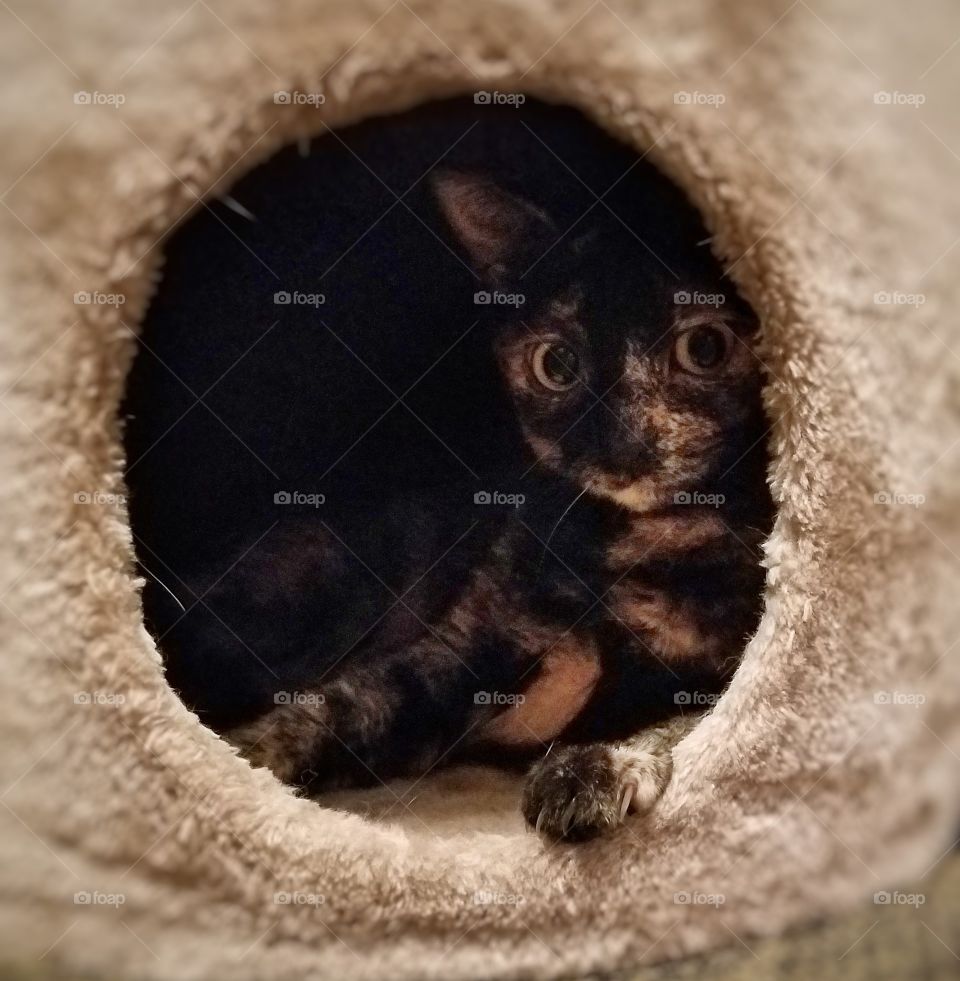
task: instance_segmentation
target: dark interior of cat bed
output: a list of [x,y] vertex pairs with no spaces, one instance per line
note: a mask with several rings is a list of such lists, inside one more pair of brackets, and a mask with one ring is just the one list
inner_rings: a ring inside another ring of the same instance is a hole
[[683,194],[648,162],[571,108],[530,101],[498,106],[457,98],[327,134],[284,149],[180,228],[167,245],[163,276],[146,317],[123,408],[131,522],[142,572],[146,621],[164,654],[168,681],[202,720],[306,793],[422,778],[456,762],[549,768],[522,795],[529,824],[585,838],[649,802],[635,761],[606,811],[594,800],[600,764],[585,746],[620,745],[643,729],[682,716],[681,735],[720,696],[759,621],[763,583],[761,547],[772,525],[756,317],[722,273],[701,218]]

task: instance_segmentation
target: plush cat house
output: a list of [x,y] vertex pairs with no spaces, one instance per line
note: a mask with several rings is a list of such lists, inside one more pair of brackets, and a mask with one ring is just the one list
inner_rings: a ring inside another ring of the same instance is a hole
[[[833,914],[929,869],[951,842],[959,809],[958,423],[956,228],[960,219],[953,103],[960,67],[955,51],[931,65],[960,27],[949,7],[909,26],[908,44],[875,4],[849,4],[825,17],[805,3],[691,4],[338,2],[108,7],[94,26],[81,8],[26,7],[3,34],[16,78],[2,97],[15,128],[2,157],[5,242],[2,332],[3,549],[0,839],[2,948],[8,961],[54,965],[70,974],[139,978],[394,978],[557,977],[678,957]],[[315,802],[301,799],[202,726],[166,685],[157,649],[143,626],[124,493],[118,407],[140,320],[160,274],[164,236],[192,211],[284,144],[441,96],[476,92],[493,99],[524,93],[574,105],[658,164],[704,212],[715,250],[763,321],[776,526],[768,544],[765,614],[728,692],[675,753],[675,778],[654,814],[587,846],[551,845],[523,829],[514,778],[475,768]]]

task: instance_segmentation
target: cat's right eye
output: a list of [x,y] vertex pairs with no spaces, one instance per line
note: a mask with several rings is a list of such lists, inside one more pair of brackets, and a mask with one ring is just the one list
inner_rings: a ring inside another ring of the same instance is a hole
[[553,392],[561,392],[569,390],[578,382],[580,373],[580,357],[574,348],[562,342],[541,342],[532,350],[531,363],[533,375],[542,386]]
[[678,366],[689,374],[704,376],[719,372],[726,364],[733,348],[734,336],[729,327],[722,323],[707,323],[686,330],[680,334],[674,345],[673,356]]

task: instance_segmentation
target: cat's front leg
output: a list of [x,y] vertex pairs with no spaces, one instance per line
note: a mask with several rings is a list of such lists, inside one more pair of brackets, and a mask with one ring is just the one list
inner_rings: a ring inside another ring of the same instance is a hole
[[569,841],[583,841],[615,830],[631,812],[641,814],[650,811],[662,795],[672,776],[672,750],[700,719],[698,714],[678,716],[622,742],[556,745],[529,770],[522,798],[522,812],[528,824],[549,837]]
[[302,784],[307,781],[330,725],[331,715],[324,692],[318,689],[299,692],[281,693],[284,697],[271,709],[250,722],[233,728],[224,733],[224,738],[239,749],[241,754],[255,767],[266,767],[285,783]]
[[254,765],[271,769],[280,779],[310,793],[346,786],[368,786],[427,770],[470,732],[477,709],[474,701],[475,675],[443,644],[432,635],[410,649],[383,656],[373,665],[352,666],[312,687],[276,693],[274,706],[252,721],[227,731],[224,735]]
[[395,755],[415,757],[428,733],[416,732],[403,741],[397,729],[403,714],[418,707],[401,699],[399,686],[388,677],[389,662],[377,668],[349,670],[316,686],[276,692],[273,707],[249,723],[232,728],[223,734],[255,766],[269,768],[279,779],[312,792],[339,786],[378,783],[396,775]]

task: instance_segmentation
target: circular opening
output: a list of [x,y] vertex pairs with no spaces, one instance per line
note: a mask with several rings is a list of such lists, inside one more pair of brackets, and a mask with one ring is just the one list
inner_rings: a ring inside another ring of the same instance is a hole
[[[281,774],[320,790],[336,807],[369,809],[389,822],[446,822],[452,827],[519,828],[517,781],[499,772],[443,771],[457,760],[526,766],[557,740],[621,740],[647,723],[713,704],[761,611],[759,550],[773,513],[766,487],[759,367],[750,350],[756,321],[720,270],[699,217],[680,191],[650,165],[574,111],[511,93],[434,103],[287,146],[185,222],[168,241],[164,277],[147,313],[123,408],[132,530],[145,585],[144,609],[175,690],[215,730],[233,734],[278,711],[286,721],[256,728],[244,749],[297,761]],[[480,818],[457,805],[468,796],[489,802]],[[376,785],[373,792],[334,792],[339,783]]]

